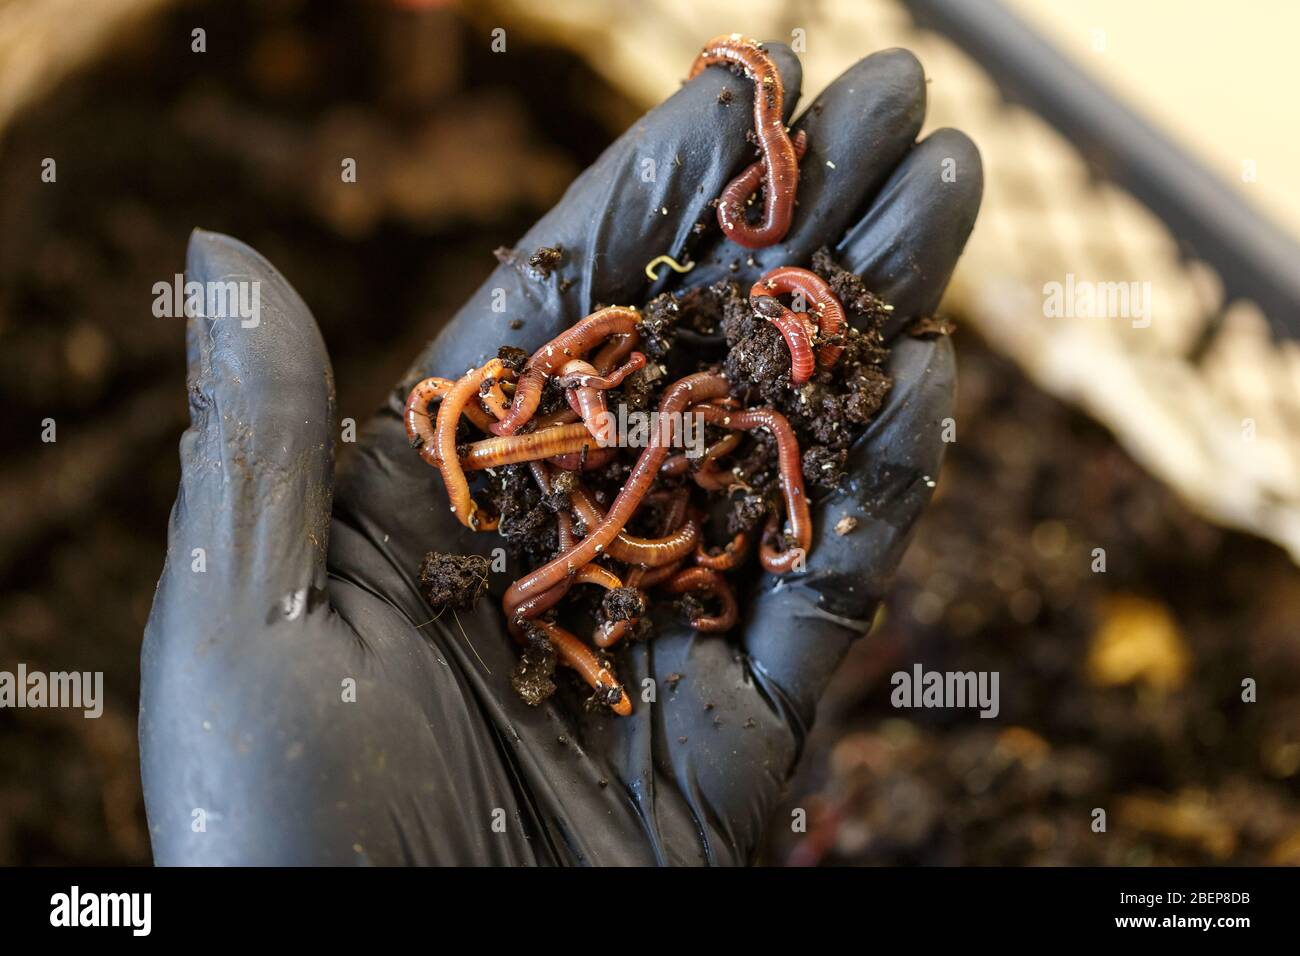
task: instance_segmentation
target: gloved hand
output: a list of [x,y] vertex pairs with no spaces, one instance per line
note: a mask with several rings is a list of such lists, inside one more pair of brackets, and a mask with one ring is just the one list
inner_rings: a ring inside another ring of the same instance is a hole
[[[261,280],[261,323],[249,329],[233,318],[191,319],[189,333],[191,425],[181,441],[182,481],[170,524],[168,555],[145,636],[140,729],[145,794],[155,857],[160,864],[459,863],[722,864],[752,861],[812,720],[818,696],[852,641],[866,631],[939,471],[942,421],[953,407],[954,365],[949,341],[894,338],[890,400],[853,450],[847,486],[815,504],[815,539],[805,575],[762,579],[737,631],[724,639],[673,626],[616,653],[617,672],[634,704],[632,717],[588,713],[551,701],[532,709],[517,698],[508,680],[519,652],[505,630],[498,598],[515,574],[496,574],[474,612],[434,616],[418,588],[417,571],[426,550],[488,554],[500,538],[466,532],[450,514],[439,477],[410,448],[399,415],[409,385],[428,374],[456,377],[510,343],[531,350],[602,303],[639,304],[671,283],[696,286],[726,276],[747,285],[772,265],[805,263],[823,243],[895,307],[896,327],[935,308],[976,216],[982,190],[981,160],[965,135],[942,129],[916,144],[926,104],[923,70],[908,52],[892,50],[863,59],[823,92],[796,125],[809,135],[793,225],[783,244],[751,253],[721,239],[708,204],[752,157],[752,84],[718,67],[705,70],[620,138],[518,245],[522,260],[540,245],[563,248],[559,273],[540,281],[522,265],[503,264],[429,346],[335,471],[336,426],[331,366],[309,309],[271,264],[233,238],[196,231],[187,254],[190,280]],[[700,264],[692,273],[648,283],[643,267],[658,254],[685,250]],[[800,65],[786,47],[769,46],[784,78],[789,108],[799,97]],[[841,537],[831,527],[843,513],[858,517],[858,531]],[[641,700],[646,677],[655,680],[656,702]],[[494,290],[504,290],[506,313],[493,312]],[[711,223],[702,238],[691,234],[697,220]]]

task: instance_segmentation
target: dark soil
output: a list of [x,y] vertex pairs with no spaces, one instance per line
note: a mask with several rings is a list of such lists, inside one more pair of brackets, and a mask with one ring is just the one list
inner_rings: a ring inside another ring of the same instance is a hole
[[512,687],[525,702],[532,706],[540,705],[555,692],[556,686],[553,680],[556,668],[557,656],[553,646],[540,629],[531,628],[527,630],[528,644],[511,676]]
[[[951,445],[939,482],[874,632],[857,644],[823,701],[787,806],[773,815],[771,862],[863,864],[1300,864],[1300,643],[1294,625],[1300,602],[1300,576],[1282,552],[1269,544],[1209,526],[1137,466],[1104,430],[1034,388],[1014,367],[965,333],[959,339],[958,439]],[[998,719],[984,720],[971,711],[894,710],[889,676],[919,662],[936,671],[999,671],[1002,707]],[[809,833],[795,834],[779,824],[796,805],[809,811]],[[1242,679],[1259,681],[1258,703],[1242,702]],[[1092,551],[1105,548],[1106,572],[1092,572]],[[1097,807],[1108,813],[1105,834],[1091,829]]]
[[422,591],[432,608],[437,611],[449,608],[457,610],[472,610],[486,591],[490,566],[486,558],[478,555],[461,555],[430,552],[425,556],[419,572],[419,578]]

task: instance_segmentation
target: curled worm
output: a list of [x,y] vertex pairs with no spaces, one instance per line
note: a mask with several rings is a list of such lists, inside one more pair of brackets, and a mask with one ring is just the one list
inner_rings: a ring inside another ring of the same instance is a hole
[[590,350],[614,335],[629,335],[635,332],[641,314],[635,308],[614,306],[602,309],[585,317],[538,349],[527,362],[517,382],[513,403],[505,416],[490,428],[496,435],[511,435],[533,416],[540,402],[543,388],[547,380],[558,372],[570,359],[582,357]]
[[769,407],[734,411],[705,404],[692,409],[704,417],[706,421],[729,429],[748,430],[760,427],[766,429],[777,441],[780,484],[785,502],[791,537],[796,541],[794,547],[778,550],[775,545],[778,527],[775,516],[769,522],[760,549],[760,561],[766,570],[779,574],[793,570],[806,556],[811,545],[812,525],[802,474],[802,462],[797,440],[787,418]]
[[631,703],[621,685],[610,671],[605,667],[591,650],[572,634],[559,626],[545,621],[536,621],[534,625],[542,630],[555,648],[561,661],[576,670],[593,689],[605,699],[616,715],[629,716],[632,711]]
[[[642,451],[626,482],[603,519],[593,528],[589,528],[587,536],[572,548],[514,582],[507,591],[507,596],[521,598],[546,590],[565,578],[570,571],[589,563],[607,548],[630,519],[654,481],[667,452],[671,426],[664,425],[657,436]],[[663,395],[660,406],[661,422],[669,422],[690,405],[727,396],[729,388],[727,380],[721,375],[705,372],[688,376],[668,386]]]
[[775,297],[768,295],[751,296],[750,301],[751,308],[774,325],[785,339],[791,358],[791,385],[797,387],[803,385],[810,379],[815,369],[815,357],[812,347],[812,336],[808,324],[801,315],[785,307]]
[[[779,242],[788,231],[792,217],[799,172],[799,158],[784,125],[784,92],[779,72],[771,58],[756,41],[736,34],[718,36],[707,43],[692,65],[689,78],[693,78],[710,65],[738,66],[754,84],[754,126],[762,157],[759,171],[750,166],[724,188],[717,205],[717,217],[724,234],[737,244],[750,248],[759,248]],[[751,225],[745,217],[746,206],[757,188],[759,177],[765,181],[763,218],[759,224]]]
[[701,632],[718,633],[730,630],[737,623],[738,609],[732,589],[724,576],[717,571],[703,567],[690,567],[681,571],[668,580],[664,586],[669,593],[678,594],[700,591],[710,595],[720,603],[720,612],[716,615],[697,615],[690,620],[691,627]]
[[[425,433],[417,427],[416,432],[422,442],[420,453],[425,460],[439,470],[451,503],[450,509],[464,526],[481,531],[496,529],[498,518],[481,518],[477,504],[472,497],[456,450],[456,430],[460,417],[478,394],[481,386],[487,378],[497,381],[513,374],[499,359],[492,359],[482,367],[469,371],[443,393],[429,443],[424,441]],[[419,416],[412,414],[412,401],[408,398],[407,428],[409,436],[413,425],[419,425]]]
[[842,305],[828,284],[814,272],[793,266],[783,266],[772,269],[751,286],[750,299],[752,307],[757,299],[795,293],[804,297],[810,307],[806,314],[815,324],[819,343],[816,353],[817,364],[824,368],[833,366],[845,349],[839,342],[847,325]]
[[[605,550],[615,559],[644,567],[655,567],[680,559],[691,552],[699,538],[699,526],[694,522],[688,521],[672,533],[657,539],[642,538],[628,534],[621,529]],[[571,501],[575,511],[588,528],[597,527],[606,516],[602,514],[599,507],[583,489],[575,488],[571,494]]]

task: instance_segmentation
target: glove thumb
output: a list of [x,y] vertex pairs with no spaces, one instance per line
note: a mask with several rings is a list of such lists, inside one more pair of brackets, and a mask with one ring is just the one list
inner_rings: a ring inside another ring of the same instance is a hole
[[191,423],[180,443],[182,478],[170,523],[168,557],[149,628],[158,641],[253,640],[271,624],[300,619],[325,596],[325,560],[333,487],[334,392],[331,365],[315,320],[297,292],[267,260],[245,244],[221,234],[196,230],[190,238],[186,266],[188,383]]

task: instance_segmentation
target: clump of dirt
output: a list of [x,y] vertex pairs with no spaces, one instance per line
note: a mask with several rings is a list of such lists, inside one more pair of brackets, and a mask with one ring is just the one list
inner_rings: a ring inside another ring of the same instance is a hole
[[[557,525],[554,510],[548,506],[526,465],[508,465],[494,470],[489,482],[493,507],[500,516],[498,531],[511,554],[522,560],[539,563],[549,559],[556,549],[558,542]],[[554,490],[550,501],[555,504]]]
[[554,678],[557,660],[555,648],[540,628],[531,627],[526,630],[528,645],[515,668],[511,678],[512,686],[518,695],[530,706],[538,706],[552,695],[556,689]]
[[424,594],[435,611],[450,608],[456,610],[472,610],[487,589],[489,566],[487,559],[479,555],[445,554],[432,551],[426,554],[419,571],[419,580]]
[[507,368],[517,373],[521,371],[529,356],[527,352],[521,348],[510,346],[503,346],[498,349],[497,357]]
[[528,260],[529,267],[540,277],[547,278],[559,267],[563,257],[562,250],[558,247],[540,246],[530,256]]
[[602,609],[608,621],[619,621],[636,619],[644,615],[646,611],[646,601],[644,593],[640,589],[631,587],[622,587],[608,590],[605,594],[602,604]]

